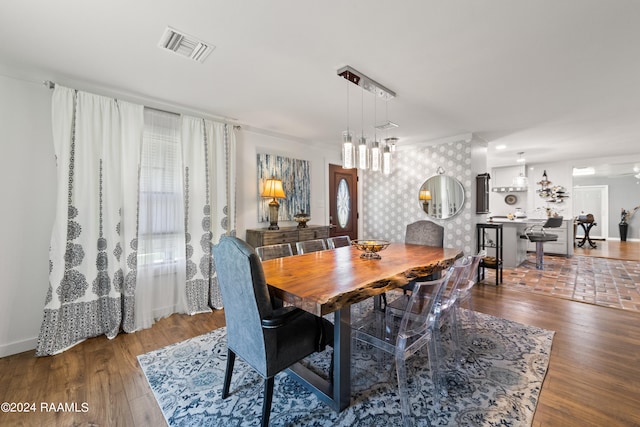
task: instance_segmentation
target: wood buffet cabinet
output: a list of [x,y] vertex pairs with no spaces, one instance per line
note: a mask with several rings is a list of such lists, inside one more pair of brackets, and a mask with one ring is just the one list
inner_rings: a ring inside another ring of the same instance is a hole
[[297,228],[297,226],[289,227],[282,227],[278,230],[270,230],[266,228],[254,229],[246,229],[246,239],[247,243],[255,248],[261,246],[284,243],[290,243],[295,255],[296,249],[295,243],[299,241],[318,239],[326,239],[329,235],[329,226],[313,225],[309,225],[304,228]]

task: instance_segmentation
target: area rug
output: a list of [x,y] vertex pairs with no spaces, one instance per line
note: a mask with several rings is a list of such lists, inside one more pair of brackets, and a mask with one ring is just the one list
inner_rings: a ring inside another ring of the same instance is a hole
[[[482,314],[477,312],[477,330],[472,343],[465,342],[467,360],[460,369],[446,369],[448,396],[439,402],[434,402],[426,355],[416,354],[408,366],[412,379],[410,386],[414,426],[530,426],[547,369],[554,332]],[[236,359],[229,398],[220,399],[226,361],[226,328],[220,329],[137,357],[168,424],[173,426],[259,426],[261,417],[263,380],[241,359]],[[270,426],[393,426],[402,424],[396,377],[393,360],[361,344],[352,346],[352,404],[340,413],[335,412],[285,373],[276,376]],[[327,373],[331,353],[330,348],[304,361],[321,373]],[[445,355],[450,353],[450,343],[445,332],[443,339]]]
[[[503,276],[503,285],[508,288],[597,305],[635,311],[640,311],[640,262],[575,255],[570,258],[559,256],[545,255],[544,270],[536,270],[535,265],[535,254],[528,254],[527,259],[518,267],[511,269],[504,269]],[[493,270],[487,270],[487,276],[482,283],[491,284],[495,283],[495,278]]]

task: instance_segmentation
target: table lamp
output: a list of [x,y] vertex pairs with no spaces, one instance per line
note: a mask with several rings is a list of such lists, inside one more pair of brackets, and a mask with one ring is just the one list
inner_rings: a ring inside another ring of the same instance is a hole
[[267,179],[264,185],[263,191],[261,195],[263,197],[270,197],[273,199],[269,204],[269,214],[270,226],[267,228],[270,230],[279,230],[278,221],[278,216],[279,204],[277,198],[286,198],[283,188],[281,180],[273,178]]
[[429,190],[420,190],[419,194],[419,198],[422,202],[423,200],[423,205],[424,211],[428,213],[429,203],[431,199],[431,195]]

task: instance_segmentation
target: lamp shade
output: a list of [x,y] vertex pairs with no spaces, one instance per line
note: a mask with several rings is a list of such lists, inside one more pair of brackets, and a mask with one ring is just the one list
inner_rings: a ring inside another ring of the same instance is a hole
[[431,200],[431,195],[429,190],[420,190],[419,195],[419,200]]
[[283,188],[281,180],[273,178],[266,180],[263,191],[261,195],[263,197],[282,198],[286,198]]

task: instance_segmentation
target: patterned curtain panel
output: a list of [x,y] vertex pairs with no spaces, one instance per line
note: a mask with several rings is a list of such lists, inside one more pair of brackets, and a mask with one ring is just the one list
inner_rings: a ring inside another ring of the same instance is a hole
[[231,220],[235,215],[235,172],[230,166],[231,161],[235,162],[235,136],[227,133],[228,125],[193,117],[183,116],[182,130],[183,148],[184,176],[187,282],[186,289],[188,310],[191,314],[210,311],[210,307],[222,309],[222,300],[213,270],[211,245],[217,242],[220,236],[226,234],[235,234],[235,220]]
[[89,337],[105,334],[110,338],[116,336],[124,320],[129,319],[133,311],[133,297],[136,273],[136,251],[137,169],[143,125],[143,107],[65,88],[58,85],[53,94],[53,120],[54,146],[57,162],[58,199],[50,250],[50,285],[46,301],[43,322],[36,351],[37,355],[55,354]]
[[50,282],[36,354],[40,356],[56,354],[88,338],[103,334],[112,339],[121,329],[129,333],[151,326],[155,320],[175,312],[200,313],[223,307],[213,267],[211,247],[224,234],[235,235],[235,134],[230,126],[201,119],[153,111],[140,106],[57,86],[53,94],[52,109],[58,185],[57,205],[50,250]]

